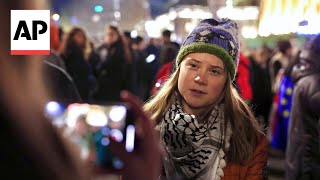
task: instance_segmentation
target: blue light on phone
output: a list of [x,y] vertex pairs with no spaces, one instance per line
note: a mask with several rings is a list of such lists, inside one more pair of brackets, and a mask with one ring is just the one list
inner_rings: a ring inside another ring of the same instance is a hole
[[116,169],[122,169],[124,165],[122,161],[120,159],[116,158],[114,158],[113,161],[113,167]]
[[102,145],[107,146],[110,144],[110,140],[108,138],[104,137],[103,139],[102,137],[101,143]]
[[115,141],[120,142],[124,141],[123,140],[123,133],[118,129],[113,129],[110,131],[110,135],[115,138]]
[[103,135],[108,136],[110,133],[110,129],[106,127],[102,128],[102,131],[101,131]]
[[125,147],[127,152],[132,152],[134,149],[135,133],[135,127],[132,125],[128,125],[126,131],[126,142]]

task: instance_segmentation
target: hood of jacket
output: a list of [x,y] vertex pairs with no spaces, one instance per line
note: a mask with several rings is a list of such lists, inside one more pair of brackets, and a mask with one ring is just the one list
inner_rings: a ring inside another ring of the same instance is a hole
[[302,50],[300,54],[298,63],[293,67],[293,70],[291,74],[293,81],[296,82],[303,77],[311,75],[316,73],[320,73],[320,35],[317,36],[309,43],[308,43],[303,50]]

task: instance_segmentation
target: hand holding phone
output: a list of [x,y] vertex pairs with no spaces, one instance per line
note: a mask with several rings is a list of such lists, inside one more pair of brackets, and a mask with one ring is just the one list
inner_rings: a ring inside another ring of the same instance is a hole
[[135,143],[135,130],[134,121],[135,117],[128,104],[122,102],[103,104],[82,104],[76,103],[64,105],[56,102],[49,102],[46,107],[46,115],[52,118],[52,123],[62,129],[63,134],[78,146],[82,159],[90,162],[100,168],[117,170],[121,170],[124,166],[123,162],[110,151],[109,147],[111,138],[112,139],[117,142],[123,142],[125,145],[124,150],[130,153],[134,151]]
[[136,138],[139,139],[137,144],[133,153],[129,153],[124,150],[125,145],[123,142],[119,143],[115,141],[111,141],[110,146],[110,150],[121,159],[124,163],[123,176],[122,180],[133,179],[146,180],[150,180],[159,179],[161,162],[160,164],[160,147],[159,138],[154,130],[154,127],[151,120],[143,110],[142,108],[143,106],[141,101],[136,97],[127,91],[123,91],[121,94],[122,101],[128,103],[135,114],[136,118],[135,124],[137,129],[141,129],[141,133],[142,134],[138,133]]
[[[73,130],[77,129],[77,133],[89,135],[81,137],[94,137],[92,141],[84,140],[89,143],[84,145],[84,146],[88,145],[94,148],[86,148],[92,151],[82,152],[84,158],[85,157],[91,161],[93,174],[102,174],[115,173],[122,174],[124,180],[129,179],[150,180],[159,178],[160,172],[160,152],[159,137],[157,137],[151,120],[142,109],[142,103],[134,96],[128,92],[125,91],[121,93],[122,103],[116,103],[117,105],[122,104],[126,105],[125,122],[123,118],[119,118],[115,122],[107,121],[107,126],[109,130],[115,128],[117,132],[121,132],[124,134],[125,140],[118,137],[117,133],[107,133],[106,125],[106,121],[103,117],[107,114],[111,115],[112,114],[110,110],[105,113],[97,113],[100,111],[95,111],[94,116],[87,113],[86,119],[87,125],[80,121],[78,127],[73,129]],[[47,114],[53,117],[53,124],[63,129],[63,132],[67,133],[70,125],[75,124],[75,120],[65,121],[66,111],[57,104],[53,103],[47,108]],[[104,134],[113,134],[108,139],[104,139]],[[141,133],[137,134],[135,132],[136,127],[137,128],[141,129]],[[97,105],[100,109],[106,108],[105,106]],[[116,114],[122,114],[120,108]],[[78,108],[84,108],[81,104]],[[85,118],[78,115],[77,118]],[[111,161],[109,160],[115,158],[115,161]],[[64,116],[59,116],[59,114],[64,114]],[[137,144],[135,139],[139,139]],[[115,163],[115,165],[113,162],[120,162],[119,164]],[[129,129],[129,133],[128,130],[124,131],[124,129]]]

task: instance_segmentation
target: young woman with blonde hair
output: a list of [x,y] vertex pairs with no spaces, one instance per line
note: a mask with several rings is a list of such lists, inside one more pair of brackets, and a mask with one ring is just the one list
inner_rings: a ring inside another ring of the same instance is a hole
[[187,179],[260,179],[266,178],[265,169],[267,158],[267,141],[261,129],[248,106],[241,98],[232,85],[236,72],[238,61],[239,48],[238,29],[236,23],[227,19],[207,19],[200,22],[183,43],[176,60],[176,69],[161,89],[144,107],[151,115],[157,124],[156,129],[160,134],[161,141],[164,146],[163,164],[166,178],[170,179],[180,177]]

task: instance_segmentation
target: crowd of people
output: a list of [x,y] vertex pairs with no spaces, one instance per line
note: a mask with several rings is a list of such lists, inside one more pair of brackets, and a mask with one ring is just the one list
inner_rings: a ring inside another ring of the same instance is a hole
[[[10,9],[46,9],[46,0],[35,1],[13,0],[1,6],[3,28],[0,31],[3,36],[0,48],[1,59],[0,64],[0,100],[2,125],[0,131],[3,138],[0,179],[89,179],[106,174],[118,174],[121,179],[206,179],[210,180],[229,179],[268,179],[267,164],[269,145],[286,153],[286,180],[305,179],[320,179],[320,35],[308,38],[298,52],[293,52],[293,47],[289,40],[280,40],[274,49],[264,46],[249,53],[240,48],[240,32],[236,22],[228,19],[207,19],[200,21],[183,42],[179,44],[170,40],[171,31],[163,31],[160,43],[153,43],[157,40],[150,38],[148,43],[144,45],[144,37],[131,38],[129,31],[122,31],[116,26],[110,25],[106,26],[103,44],[94,44],[82,27],[75,27],[63,34],[53,23],[51,27],[51,56],[10,56]],[[116,172],[99,168],[81,159],[76,147],[67,139],[44,117],[43,106],[51,100],[67,103],[83,102],[94,103],[102,103],[114,101],[124,101],[132,107],[136,115],[137,134],[139,141],[133,153],[126,152],[123,144],[110,139],[110,150],[124,162],[124,169]]]

